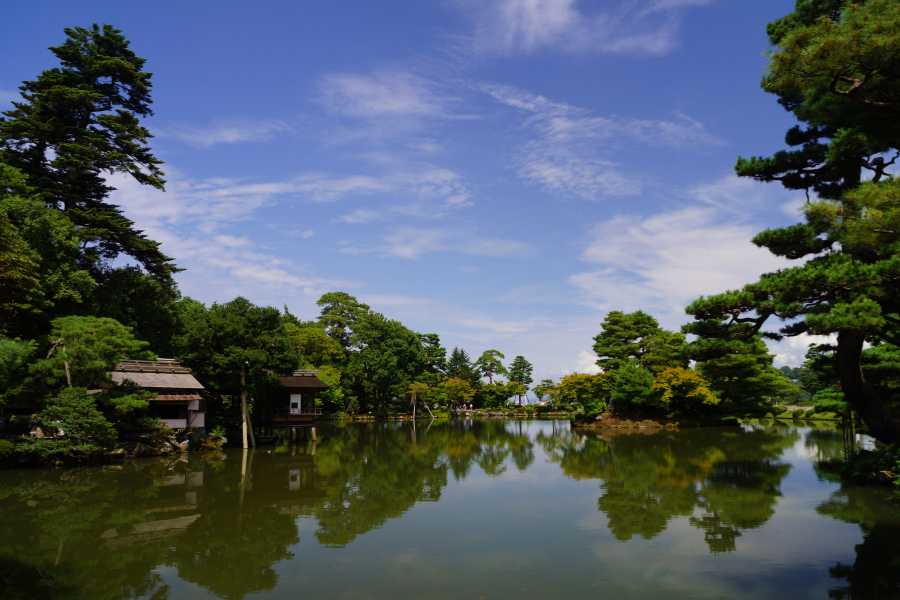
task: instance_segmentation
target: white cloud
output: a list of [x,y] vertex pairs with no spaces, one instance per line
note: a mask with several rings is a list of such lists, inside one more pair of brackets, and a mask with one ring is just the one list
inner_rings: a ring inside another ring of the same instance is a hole
[[528,245],[518,241],[498,238],[491,238],[449,229],[403,227],[390,230],[378,243],[367,246],[345,242],[340,245],[339,249],[342,253],[359,256],[371,254],[413,260],[429,254],[440,253],[454,253],[472,256],[498,258],[524,256],[530,253]]
[[835,343],[837,337],[831,336],[811,335],[805,333],[792,337],[786,337],[779,341],[767,341],[770,349],[774,355],[774,362],[776,367],[785,366],[797,367],[803,364],[805,357],[810,345],[815,344],[817,345]]
[[0,106],[5,105],[11,105],[13,101],[18,99],[20,95],[17,91],[4,89],[0,89]]
[[408,259],[418,258],[423,255],[446,250],[450,248],[449,233],[443,230],[419,228],[402,228],[394,231],[385,236],[383,252],[391,256]]
[[583,351],[578,354],[576,364],[573,372],[578,373],[596,374],[600,372],[600,367],[596,364],[597,356],[591,351]]
[[[127,176],[115,175],[108,178],[109,184],[117,188],[110,197],[150,238],[161,242],[163,252],[175,258],[176,264],[187,271],[177,276],[183,293],[205,301],[225,301],[241,294],[257,302],[280,306],[289,300],[293,306],[300,305],[311,310],[318,295],[330,289],[354,287],[354,282],[322,277],[308,272],[300,265],[287,261],[266,251],[252,238],[226,232],[226,228],[252,216],[254,212],[266,204],[272,195],[281,191],[280,185],[268,184],[239,186],[227,179],[214,179],[195,181],[183,178],[170,168],[168,188],[165,192],[139,185]],[[303,240],[315,235],[313,229],[303,229],[295,234]]]
[[663,11],[681,8],[707,6],[713,3],[716,0],[654,0],[645,8],[644,13],[650,13],[658,11]]
[[385,70],[371,73],[343,73],[327,75],[322,81],[320,88],[322,103],[332,112],[347,116],[366,119],[404,117],[436,117],[449,116],[453,99],[439,93],[433,83],[408,71],[396,70]]
[[643,185],[640,179],[624,172],[621,165],[603,155],[617,146],[629,142],[652,146],[680,147],[717,145],[722,143],[707,131],[702,124],[681,113],[670,120],[637,119],[594,115],[587,109],[556,101],[509,86],[499,85],[484,85],[481,89],[499,103],[526,113],[525,127],[533,133],[533,139],[521,146],[518,153],[517,164],[519,175],[528,182],[540,185],[551,191],[560,191],[588,199],[637,196],[642,190]]
[[[586,304],[602,310],[620,309],[629,310],[644,309],[657,315],[670,327],[685,322],[684,306],[699,296],[737,288],[756,279],[759,275],[789,265],[787,261],[753,245],[750,240],[759,228],[739,218],[720,206],[723,196],[712,186],[701,188],[707,195],[700,194],[700,204],[643,218],[635,216],[621,216],[595,226],[583,255],[584,260],[596,266],[592,269],[572,275],[568,281],[581,291]],[[753,191],[763,184],[752,184]],[[727,189],[730,184],[725,183],[720,188]]]
[[183,125],[163,128],[158,131],[158,136],[177,139],[190,145],[203,148],[207,148],[215,145],[266,141],[270,140],[280,134],[289,133],[292,129],[287,123],[277,120],[262,120],[258,121],[246,120],[244,121],[220,122],[199,127]]
[[383,217],[379,212],[367,209],[356,209],[340,216],[337,220],[340,222],[348,224],[367,224],[381,219]]
[[491,2],[472,0],[458,0],[457,4],[474,23],[473,46],[477,51],[504,54],[530,53],[544,49],[557,49],[570,52],[584,52],[659,56],[670,52],[677,44],[679,28],[678,10],[687,7],[708,4],[709,0],[612,0],[591,11],[584,8],[585,2],[574,0],[498,0]]
[[224,225],[245,219],[268,202],[273,195],[283,191],[279,185],[265,184],[252,186],[239,184],[229,179],[190,180],[181,177],[170,169],[169,178],[165,192],[140,184],[128,175],[114,174],[107,178],[108,183],[117,190],[111,194],[112,201],[124,208],[129,217],[141,225],[166,226],[189,223],[207,232],[217,229]]

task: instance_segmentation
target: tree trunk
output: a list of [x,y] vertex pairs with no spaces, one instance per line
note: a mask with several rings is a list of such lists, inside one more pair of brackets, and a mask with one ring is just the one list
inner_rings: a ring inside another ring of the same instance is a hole
[[240,394],[241,400],[241,420],[242,442],[242,448],[246,450],[249,446],[248,433],[248,411],[246,385],[246,370],[242,366],[241,375],[241,390]]
[[864,340],[863,335],[851,332],[840,332],[838,336],[837,355],[837,364],[842,390],[849,405],[857,413],[868,428],[870,434],[878,440],[887,443],[893,443],[900,440],[900,421],[893,419],[888,408],[883,401],[866,382],[861,367],[861,362]]

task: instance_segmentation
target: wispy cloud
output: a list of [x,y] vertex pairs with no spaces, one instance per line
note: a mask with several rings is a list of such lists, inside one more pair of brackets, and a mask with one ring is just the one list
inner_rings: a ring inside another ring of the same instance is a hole
[[373,210],[365,209],[356,209],[340,216],[337,220],[340,222],[347,224],[368,224],[379,220],[382,218],[381,213]]
[[374,255],[412,260],[426,255],[438,253],[454,253],[472,256],[498,258],[525,256],[531,252],[527,244],[514,240],[486,237],[451,229],[402,227],[394,229],[385,234],[378,243],[367,245],[348,242],[341,243],[340,252],[352,255]]
[[203,148],[208,148],[216,145],[268,141],[279,135],[289,133],[293,130],[286,122],[277,120],[245,120],[241,121],[219,122],[203,126],[179,125],[164,127],[158,130],[158,136],[173,138],[193,146]]
[[[113,175],[109,181],[116,189],[110,198],[153,239],[160,241],[164,252],[176,258],[180,267],[187,269],[187,276],[179,278],[182,291],[205,301],[228,300],[237,295],[252,296],[256,302],[268,302],[280,306],[289,297],[293,305],[311,306],[318,295],[329,289],[354,287],[354,282],[319,276],[308,271],[294,261],[288,261],[265,250],[252,237],[227,233],[227,227],[250,217],[265,204],[277,186],[236,186],[228,179],[193,181],[170,172],[169,189],[165,192],[142,186],[125,176]],[[297,232],[297,238],[306,239],[315,234],[311,228]]]
[[4,89],[0,89],[0,106],[11,105],[13,101],[19,98],[20,94],[16,91]]
[[[721,193],[736,186],[729,177],[717,182],[691,190],[700,202],[687,207],[646,217],[636,215],[620,216],[595,226],[582,256],[594,268],[573,275],[568,279],[582,294],[582,298],[588,305],[601,310],[622,309],[645,309],[659,315],[672,327],[685,321],[683,307],[698,296],[737,288],[762,274],[789,265],[787,261],[753,245],[750,240],[759,227],[748,221],[753,209],[747,209],[742,218],[737,218],[728,205],[720,205]],[[764,185],[750,182],[744,201],[764,200]]]
[[474,23],[473,44],[477,51],[500,54],[530,53],[544,49],[558,49],[564,51],[658,56],[668,53],[677,45],[680,21],[680,9],[709,4],[712,0],[613,0],[602,4],[602,8],[587,9],[579,0],[498,0],[494,2],[482,2],[475,0],[457,0],[457,4]]
[[442,93],[432,81],[405,70],[384,70],[367,73],[336,73],[324,77],[320,86],[320,100],[329,111],[337,114],[364,119],[383,118],[435,117],[446,117],[452,115],[452,107],[456,101],[453,97]]
[[587,109],[556,101],[511,86],[488,84],[480,88],[496,101],[525,114],[525,127],[533,133],[533,139],[521,146],[517,160],[518,172],[524,179],[553,191],[561,191],[586,198],[635,196],[642,191],[642,182],[637,176],[626,173],[620,165],[603,154],[627,142],[657,147],[707,146],[722,144],[700,122],[678,113],[670,120],[625,118],[595,115]]

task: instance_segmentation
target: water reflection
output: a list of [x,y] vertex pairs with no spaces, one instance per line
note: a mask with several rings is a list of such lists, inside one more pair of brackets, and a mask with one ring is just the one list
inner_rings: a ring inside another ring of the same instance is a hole
[[438,501],[451,473],[463,480],[475,464],[492,477],[502,474],[510,457],[517,468],[525,470],[534,459],[531,440],[519,429],[497,421],[422,429],[403,426],[365,425],[325,431],[317,443],[230,454],[227,460],[182,459],[168,462],[136,461],[114,468],[3,473],[5,483],[0,491],[0,513],[18,518],[0,520],[0,590],[28,598],[73,596],[91,598],[168,597],[169,590],[158,574],[158,566],[175,566],[179,577],[224,598],[243,598],[249,593],[274,589],[279,581],[273,565],[293,557],[290,547],[299,542],[297,517],[313,517],[318,525],[314,535],[319,544],[338,547],[406,512],[414,503]]
[[690,524],[703,530],[705,540],[711,552],[730,552],[736,549],[736,539],[745,530],[759,527],[772,516],[782,481],[792,467],[778,458],[800,438],[796,432],[761,429],[746,432],[738,430],[695,429],[681,432],[662,432],[651,435],[618,435],[605,438],[598,435],[569,432],[537,437],[545,451],[572,478],[601,480],[601,493],[597,506],[607,517],[609,530],[621,541],[631,540],[634,535],[650,540],[664,531],[674,517],[688,517]]
[[[863,541],[855,546],[855,560],[851,563],[838,563],[831,567],[830,573],[833,578],[843,581],[830,590],[829,597],[848,600],[894,598],[900,598],[900,498],[876,488],[847,485],[842,486],[816,508],[817,512],[840,521],[859,525],[863,533]],[[816,458],[816,473],[821,479],[839,482],[832,460],[843,458],[851,450],[842,431],[811,431],[807,436],[807,447],[814,449]]]
[[[785,458],[787,449],[799,446],[812,460],[831,460],[843,451],[841,432],[803,432],[793,429],[701,429],[604,438],[570,431],[566,423],[471,421],[440,425],[372,424],[322,430],[317,442],[229,454],[218,459],[137,460],[118,467],[48,471],[0,471],[0,598],[173,598],[205,593],[236,600],[257,592],[294,593],[317,582],[324,591],[339,578],[354,578],[364,566],[357,551],[347,554],[358,562],[325,570],[388,523],[405,521],[412,506],[443,504],[449,488],[492,490],[477,503],[456,493],[442,524],[447,530],[481,539],[480,547],[457,545],[453,557],[420,564],[418,574],[453,585],[452,566],[468,565],[470,572],[459,582],[473,581],[475,568],[486,581],[498,580],[488,562],[474,563],[464,554],[487,550],[490,556],[514,556],[541,550],[505,540],[532,522],[546,540],[562,529],[553,561],[576,563],[590,557],[584,543],[554,508],[570,490],[566,482],[583,481],[587,511],[603,514],[611,540],[655,539],[678,521],[702,532],[707,553],[741,554],[741,536],[764,525],[775,513],[793,464]],[[859,524],[864,534],[855,562],[822,565],[822,576],[843,579],[830,593],[837,598],[889,597],[898,586],[898,522],[884,517],[892,510],[869,493],[828,483],[835,492],[811,515]],[[397,543],[402,560],[415,560],[409,549],[421,541],[416,533],[395,528],[393,538],[379,538],[382,543]],[[533,514],[557,515],[553,525],[519,519],[502,508],[518,501]],[[482,522],[483,531],[462,531],[470,514],[494,514],[498,523]],[[378,560],[382,545],[364,553],[364,560]],[[590,566],[580,570],[585,578],[593,571]],[[516,497],[526,489],[535,496]]]

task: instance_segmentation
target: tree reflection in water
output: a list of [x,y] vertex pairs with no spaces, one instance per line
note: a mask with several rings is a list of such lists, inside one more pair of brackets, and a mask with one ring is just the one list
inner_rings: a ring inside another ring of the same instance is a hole
[[[320,431],[319,442],[227,454],[224,460],[185,459],[132,461],[112,468],[0,472],[0,598],[23,598],[162,598],[196,595],[195,585],[221,598],[240,599],[254,593],[281,590],[290,574],[289,589],[300,589],[315,573],[305,573],[308,551],[318,557],[320,568],[339,554],[318,554],[317,546],[342,547],[402,516],[419,502],[438,502],[451,482],[471,478],[479,491],[487,481],[502,480],[481,501],[508,503],[507,491],[534,484],[545,496],[523,502],[555,502],[566,486],[558,477],[599,481],[598,505],[615,540],[654,539],[677,518],[702,531],[710,553],[735,552],[743,532],[761,526],[772,517],[790,466],[781,456],[800,439],[796,429],[701,429],[604,438],[570,431],[566,423],[529,424],[497,421],[456,421],[449,424],[366,424]],[[838,598],[890,597],[897,594],[900,528],[884,514],[898,514],[863,490],[843,487],[818,509],[822,515],[860,524],[865,536],[853,564],[835,565],[831,574],[847,581],[831,593]],[[825,460],[839,456],[844,445],[840,433],[807,432],[802,447],[811,458]],[[515,557],[520,549],[502,545],[488,551]],[[512,521],[499,523],[497,531],[522,533],[505,528],[523,517],[517,512]],[[509,477],[530,468],[542,479]],[[464,511],[497,510],[496,505],[462,507]],[[489,546],[494,532],[475,532]],[[572,551],[584,551],[571,531]],[[541,514],[545,503],[527,514]],[[457,497],[450,504],[471,501]]]
[[175,567],[179,577],[224,598],[242,598],[251,593],[274,589],[278,583],[277,564],[293,557],[291,548],[299,542],[298,517],[315,518],[317,542],[325,546],[341,546],[403,514],[417,502],[438,501],[451,473],[462,480],[475,464],[491,477],[505,472],[508,457],[522,471],[534,461],[533,444],[520,427],[504,422],[469,422],[433,427],[375,424],[349,427],[322,434],[319,443],[230,454],[227,460],[180,459],[169,461],[133,461],[117,467],[52,471],[27,471],[5,474],[5,484],[0,489],[0,513],[18,518],[0,520],[0,597],[7,598],[79,597],[102,599],[141,597],[168,598],[170,591],[160,575],[160,567]]
[[[897,494],[877,487],[843,484],[829,499],[816,508],[817,512],[841,521],[859,525],[863,534],[863,541],[855,546],[856,558],[852,564],[839,563],[830,568],[831,576],[846,581],[830,590],[829,596],[836,599],[859,600],[890,598],[900,598],[900,498]],[[847,450],[844,436],[838,431],[812,431],[807,436],[807,447],[815,449],[815,455],[820,461],[815,468],[820,478],[839,482],[838,477],[829,461],[840,457]]]
[[610,436],[565,432],[551,436],[539,435],[538,440],[550,458],[558,463],[567,475],[576,479],[600,479],[602,492],[597,507],[607,516],[609,529],[618,540],[626,541],[637,535],[649,540],[665,531],[671,519],[686,516],[692,525],[703,530],[706,542],[711,552],[734,552],[740,531],[761,526],[772,516],[782,482],[791,466],[779,460],[783,452],[800,438],[796,433],[765,429],[748,431],[704,428],[684,431]]

